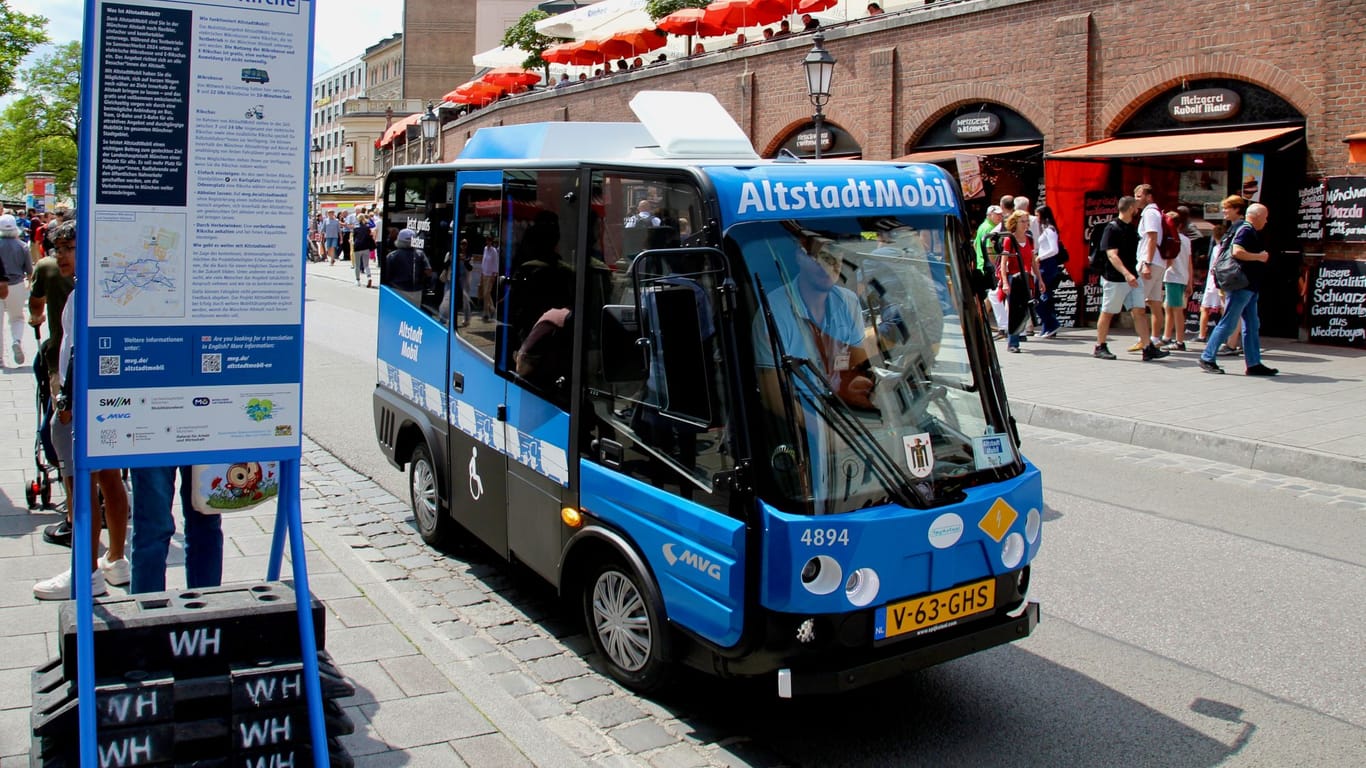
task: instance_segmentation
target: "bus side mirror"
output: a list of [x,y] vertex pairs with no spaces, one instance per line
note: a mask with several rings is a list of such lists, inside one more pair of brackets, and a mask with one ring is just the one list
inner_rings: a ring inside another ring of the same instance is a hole
[[610,383],[642,382],[646,377],[648,370],[645,364],[645,357],[637,311],[635,305],[607,305],[602,308],[601,323],[601,359],[603,378]]
[[712,417],[709,378],[713,364],[706,352],[698,303],[698,290],[686,286],[668,285],[650,287],[641,295],[642,309],[647,312],[651,342],[650,355],[649,388],[658,398],[657,404],[662,415],[703,427],[710,425]]

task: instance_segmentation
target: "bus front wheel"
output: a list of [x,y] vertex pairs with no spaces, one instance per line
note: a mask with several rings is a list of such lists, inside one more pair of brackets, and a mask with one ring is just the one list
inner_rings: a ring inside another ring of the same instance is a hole
[[597,566],[583,583],[583,608],[588,633],[596,650],[606,664],[609,674],[624,685],[639,692],[648,692],[657,689],[667,683],[673,666],[661,653],[664,628],[635,571],[619,561],[611,560]]
[[450,545],[455,537],[455,521],[443,512],[441,503],[438,477],[429,450],[421,441],[413,449],[409,464],[409,484],[411,505],[418,530],[424,541],[433,546],[440,548]]

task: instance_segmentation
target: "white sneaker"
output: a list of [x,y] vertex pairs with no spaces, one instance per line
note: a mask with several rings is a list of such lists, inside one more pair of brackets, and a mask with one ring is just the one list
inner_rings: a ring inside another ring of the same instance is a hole
[[127,557],[112,561],[107,560],[103,555],[97,560],[99,569],[103,573],[105,582],[110,585],[117,586],[127,585],[130,581],[131,575],[131,566]]
[[[70,568],[58,575],[35,584],[33,588],[35,598],[42,600],[65,600],[72,599],[72,576]],[[91,574],[91,591],[92,597],[102,596],[108,593],[103,572],[98,569]]]
[[17,340],[12,343],[12,351],[16,365],[22,365],[25,361],[25,357],[22,345],[20,341]]

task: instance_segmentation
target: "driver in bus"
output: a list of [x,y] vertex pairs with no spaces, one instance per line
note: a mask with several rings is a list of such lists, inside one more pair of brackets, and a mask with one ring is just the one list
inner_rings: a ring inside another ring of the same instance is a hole
[[[849,406],[867,409],[874,408],[870,398],[874,383],[867,372],[870,358],[860,302],[854,291],[837,284],[843,263],[831,240],[815,236],[804,236],[798,241],[794,256],[797,272],[791,283],[772,290],[767,295],[783,352],[791,356],[807,358],[822,373],[829,387]],[[775,368],[763,312],[755,317],[754,332],[757,364]]]

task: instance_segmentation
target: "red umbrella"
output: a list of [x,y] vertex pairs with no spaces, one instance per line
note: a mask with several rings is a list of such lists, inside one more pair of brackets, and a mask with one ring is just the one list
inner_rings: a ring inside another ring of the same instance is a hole
[[796,9],[798,13],[813,13],[831,8],[837,4],[838,0],[803,0],[798,4]]
[[481,81],[471,81],[461,85],[445,95],[444,100],[456,103],[474,103],[469,101],[469,97],[483,97],[496,98],[502,94],[505,88],[492,83]]
[[606,58],[598,49],[598,41],[576,41],[551,46],[542,53],[542,58],[551,63],[579,65],[601,64]]
[[634,56],[663,47],[667,41],[667,36],[654,28],[641,28],[616,33],[605,40],[599,41],[599,50],[610,58],[622,58]]
[[783,14],[773,15],[772,10],[756,8],[751,0],[717,0],[706,7],[703,18],[705,22],[714,26],[736,29],[765,24],[772,23],[782,18]]
[[797,12],[797,8],[804,0],[749,0],[750,4],[760,19],[770,19],[766,21],[759,21],[764,24],[776,22],[788,17]]
[[519,67],[499,67],[491,70],[482,75],[481,81],[508,88],[521,87],[533,85],[541,80],[541,75]]
[[386,145],[392,142],[396,137],[404,132],[407,127],[418,124],[423,114],[422,112],[416,112],[392,123],[380,140],[380,145]]
[[674,35],[711,37],[725,35],[735,31],[735,28],[730,28],[709,24],[704,20],[705,8],[684,8],[668,15],[659,20],[658,28]]

